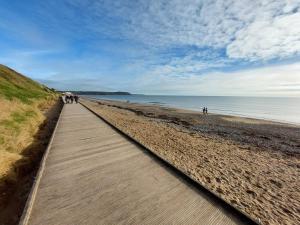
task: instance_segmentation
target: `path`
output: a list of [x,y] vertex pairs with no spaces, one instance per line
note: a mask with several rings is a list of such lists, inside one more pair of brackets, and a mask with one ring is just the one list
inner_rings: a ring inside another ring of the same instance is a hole
[[45,165],[33,202],[32,209],[27,211],[28,224],[33,225],[71,225],[82,224],[86,225],[109,224],[201,224],[205,225],[232,224],[243,224],[236,214],[232,214],[213,199],[195,187],[146,151],[128,140],[78,103],[64,106]]

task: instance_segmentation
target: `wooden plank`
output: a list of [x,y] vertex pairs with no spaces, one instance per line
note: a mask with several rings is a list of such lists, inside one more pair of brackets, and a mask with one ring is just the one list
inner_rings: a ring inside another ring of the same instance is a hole
[[34,199],[27,224],[41,224],[45,225],[62,224],[66,225],[83,224],[195,224],[215,225],[222,224],[246,224],[237,215],[226,209],[214,199],[201,191],[147,152],[125,138],[78,103],[64,106],[45,164],[44,168]]

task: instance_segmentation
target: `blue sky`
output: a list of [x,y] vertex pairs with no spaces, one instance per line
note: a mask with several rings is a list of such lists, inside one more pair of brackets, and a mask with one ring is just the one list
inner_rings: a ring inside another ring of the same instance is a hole
[[300,0],[212,0],[153,0],[149,1],[107,0],[29,0],[25,1],[13,0],[0,0],[0,63],[7,65],[49,86],[62,90],[82,90],[129,91],[133,93],[154,94],[270,96],[300,96]]

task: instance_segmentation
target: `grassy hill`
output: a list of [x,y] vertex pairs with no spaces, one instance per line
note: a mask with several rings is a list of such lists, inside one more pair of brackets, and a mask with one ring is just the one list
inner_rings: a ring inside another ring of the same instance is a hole
[[[8,184],[17,183],[21,173],[24,174],[24,168],[29,168],[34,156],[38,154],[38,152],[43,150],[43,146],[39,140],[38,134],[42,126],[45,126],[45,122],[47,118],[47,114],[52,107],[58,102],[57,100],[59,95],[54,91],[44,86],[3,65],[0,65],[0,149],[0,191],[7,187]],[[1,210],[1,195],[0,197],[0,212]]]
[[59,94],[43,85],[36,82],[5,66],[0,65],[0,218],[1,224],[6,224],[8,225],[17,224],[30,189],[37,166],[46,147],[57,117],[61,105],[58,100]]
[[44,98],[52,95],[56,93],[45,86],[38,83],[7,67],[0,64],[0,96],[8,100],[18,100],[23,103],[28,104],[32,103],[36,100]]

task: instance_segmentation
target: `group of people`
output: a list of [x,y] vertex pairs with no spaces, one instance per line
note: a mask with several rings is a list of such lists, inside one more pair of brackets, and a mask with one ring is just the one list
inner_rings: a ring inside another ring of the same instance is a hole
[[207,107],[203,107],[203,114],[208,114],[208,110]]
[[77,95],[75,95],[69,92],[66,92],[68,93],[64,93],[62,96],[62,99],[65,104],[73,104],[75,101],[76,105],[79,101],[79,96]]

